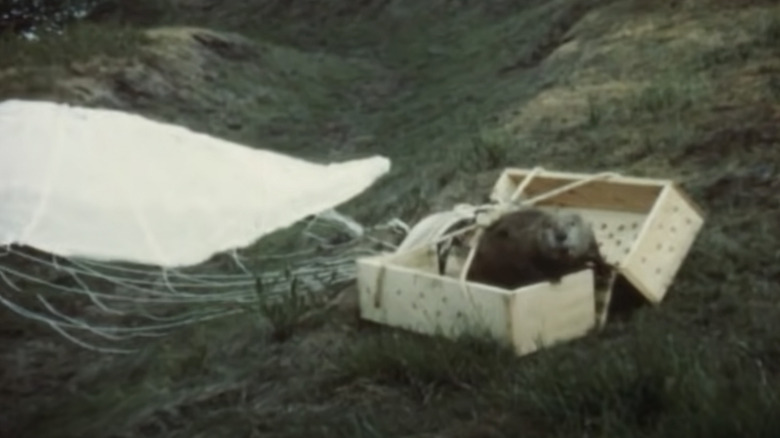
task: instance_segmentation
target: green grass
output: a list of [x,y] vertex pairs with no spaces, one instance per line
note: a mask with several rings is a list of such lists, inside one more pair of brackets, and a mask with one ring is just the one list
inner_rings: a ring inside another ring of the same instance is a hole
[[86,63],[101,63],[114,58],[131,59],[138,54],[145,41],[143,33],[138,29],[128,26],[105,24],[81,23],[68,28],[61,36],[53,33],[40,35],[40,40],[29,41],[8,34],[0,35],[0,73],[2,80],[0,87],[0,97],[5,98],[23,97],[42,98],[52,95],[52,85],[58,80],[67,76],[70,71]]
[[[669,321],[660,320],[668,324],[665,330],[659,330],[657,325],[635,323],[643,331],[635,335],[630,342],[596,346],[581,356],[565,355],[550,368],[534,369],[522,377],[524,405],[531,406],[550,421],[574,432],[580,428],[590,429],[594,434],[606,436],[643,434],[649,436],[727,436],[732,434],[750,436],[770,436],[772,429],[767,426],[778,427],[766,416],[778,406],[778,399],[763,380],[759,368],[735,348],[724,349],[723,343],[716,349],[702,341],[694,342]],[[730,412],[729,403],[744,407],[745,411]],[[740,370],[738,376],[727,377],[730,370]],[[723,418],[732,414],[731,421]]]
[[281,343],[291,338],[305,321],[316,324],[320,322],[324,315],[322,311],[318,311],[318,303],[303,295],[300,290],[300,282],[294,277],[290,277],[289,293],[273,300],[263,296],[262,291],[262,286],[258,283],[258,310],[260,315],[270,323],[270,339]]
[[[40,431],[60,436],[371,436],[518,436],[601,436],[678,437],[775,436],[780,402],[773,389],[780,383],[777,289],[780,206],[776,197],[780,141],[770,107],[776,102],[778,6],[759,1],[734,3],[712,0],[691,3],[631,1],[475,2],[369,2],[362,8],[344,0],[324,11],[312,2],[231,1],[206,16],[181,9],[175,21],[240,32],[252,41],[229,40],[234,51],[204,50],[205,70],[217,78],[213,83],[182,75],[177,51],[149,52],[156,45],[132,30],[117,42],[87,38],[102,32],[99,23],[77,28],[69,39],[47,42],[24,54],[16,42],[2,44],[17,64],[39,73],[2,82],[3,95],[25,95],[26,84],[45,95],[47,72],[72,60],[134,56],[188,93],[123,99],[142,112],[253,145],[325,160],[381,153],[394,160],[391,174],[344,209],[363,220],[414,219],[427,212],[444,185],[470,181],[476,173],[511,166],[594,172],[616,169],[630,174],[675,178],[708,212],[706,224],[662,306],[610,324],[605,332],[520,359],[485,340],[446,340],[377,327],[358,327],[329,312],[308,326],[299,323],[312,307],[293,297],[238,318],[182,331],[131,359],[105,359],[75,372],[69,383],[79,394],[61,409],[62,391],[35,400],[46,408],[31,417]],[[291,245],[297,226],[266,239],[256,252],[276,252]]]
[[92,60],[97,57],[113,58],[120,57],[132,57],[144,41],[143,34],[136,28],[124,26],[117,26],[88,23],[81,23],[68,28],[62,35],[53,33],[41,35],[40,40],[30,41],[7,34],[0,41],[0,69],[13,68],[24,69],[34,67],[46,67],[67,66],[71,64]]
[[[407,334],[378,333],[361,338],[341,362],[341,368],[346,375],[409,391],[409,396],[422,401],[464,397],[471,399],[477,409],[506,411],[536,419],[556,431],[556,436],[573,436],[583,431],[596,436],[698,437],[717,436],[773,436],[780,424],[772,413],[780,407],[780,399],[773,389],[780,380],[768,371],[766,362],[753,356],[751,347],[731,339],[721,343],[703,331],[687,332],[690,325],[644,311],[627,327],[610,329],[604,340],[588,339],[573,343],[569,347],[543,351],[524,359],[516,359],[510,352],[484,341],[467,339],[452,341]],[[617,330],[629,330],[632,336],[619,336]],[[510,437],[511,424],[504,431]]]
[[641,117],[647,115],[654,117],[662,116],[667,117],[679,117],[692,110],[698,105],[707,105],[707,100],[712,93],[708,86],[708,78],[692,77],[688,75],[670,75],[658,78],[644,88],[636,95],[635,100],[629,107],[631,115],[635,117]]

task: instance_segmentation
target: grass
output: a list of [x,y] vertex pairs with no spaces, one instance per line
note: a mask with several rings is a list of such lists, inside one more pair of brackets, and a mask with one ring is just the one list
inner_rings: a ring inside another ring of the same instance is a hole
[[343,356],[339,368],[348,378],[368,378],[384,384],[414,388],[419,394],[444,389],[461,389],[465,390],[484,385],[500,373],[505,364],[512,361],[514,355],[508,347],[497,345],[486,337],[464,336],[453,341],[436,336],[432,341],[429,337],[420,335],[379,332],[358,340],[349,353]]
[[305,296],[298,290],[300,286],[296,277],[291,277],[290,282],[290,293],[273,300],[263,297],[261,287],[257,288],[259,297],[258,302],[258,311],[263,318],[267,319],[270,324],[270,338],[277,342],[283,342],[289,339],[302,326],[304,321],[317,324],[324,314],[318,310],[317,302],[313,302],[310,298]]
[[630,338],[580,341],[566,349],[553,349],[519,360],[509,352],[481,340],[467,339],[453,341],[408,335],[381,333],[361,339],[343,359],[341,368],[345,374],[390,386],[408,389],[414,398],[423,401],[457,397],[457,393],[466,393],[480,409],[512,411],[532,416],[557,431],[558,436],[570,436],[584,432],[598,436],[773,436],[780,426],[772,414],[780,405],[780,399],[772,388],[778,383],[777,376],[769,375],[763,362],[751,356],[745,345],[715,342],[704,333],[701,340],[684,334],[687,327],[644,310],[632,323]]
[[[224,44],[205,49],[178,33],[154,37],[132,30],[111,42],[88,37],[111,27],[98,23],[75,27],[71,38],[50,41],[24,53],[15,41],[0,46],[15,62],[0,66],[0,75],[20,64],[35,74],[14,75],[0,83],[2,96],[51,93],[49,78],[73,60],[133,58],[148,68],[145,81],[129,82],[135,92],[159,76],[165,95],[117,94],[124,104],[155,117],[175,121],[248,144],[330,161],[380,152],[393,160],[393,172],[365,195],[347,204],[346,211],[367,222],[399,216],[413,221],[428,212],[443,187],[470,181],[477,173],[513,166],[595,172],[615,169],[630,174],[675,178],[708,212],[706,224],[663,304],[609,325],[605,332],[520,359],[482,339],[445,340],[349,322],[336,311],[303,323],[313,306],[293,297],[238,318],[184,330],[130,359],[76,355],[69,367],[57,361],[41,368],[40,375],[65,384],[30,397],[29,430],[37,436],[435,436],[459,437],[542,436],[619,436],[662,437],[775,436],[780,402],[774,390],[780,382],[777,293],[780,205],[776,197],[780,134],[777,130],[778,7],[762,1],[649,2],[645,1],[457,2],[337,2],[326,13],[311,2],[231,1],[205,16],[194,10],[179,10],[175,21],[234,31],[250,38],[225,37]],[[275,251],[289,244],[295,227],[265,241]],[[35,345],[17,351],[35,358]]]
[[61,35],[53,33],[41,35],[39,40],[29,41],[8,34],[0,35],[0,75],[3,84],[0,88],[0,98],[10,98],[22,96],[32,98],[43,98],[52,94],[52,85],[65,76],[70,69],[82,63],[119,58],[133,58],[145,42],[143,33],[134,27],[111,25],[100,25],[85,23],[70,28]]
[[13,68],[50,67],[91,60],[96,57],[127,57],[132,55],[144,41],[143,35],[138,29],[130,27],[108,27],[104,25],[86,23],[71,27],[61,35],[53,33],[42,35],[38,41],[29,41],[10,35],[4,35],[1,47],[0,68]]
[[708,86],[707,78],[685,76],[670,75],[665,77],[659,77],[640,91],[635,98],[634,102],[629,106],[631,114],[636,117],[647,115],[654,117],[671,117],[680,116],[692,110],[698,105],[707,104],[706,99],[713,94]]

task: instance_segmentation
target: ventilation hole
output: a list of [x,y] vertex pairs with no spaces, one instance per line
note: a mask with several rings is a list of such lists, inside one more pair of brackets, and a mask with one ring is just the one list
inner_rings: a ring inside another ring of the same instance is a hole
[[634,229],[638,229],[639,225],[639,223],[638,222],[634,222],[633,224],[632,222],[631,228]]
[[625,229],[625,225],[624,224],[620,224],[617,228],[618,231],[623,231]]
[[630,252],[630,248],[626,247],[624,250],[624,254],[626,254],[626,255]]
[[419,295],[420,298],[423,299],[424,299],[425,296],[423,292],[420,292]]
[[687,217],[686,216],[685,221],[687,225],[691,225],[693,222],[691,218]]
[[458,318],[462,318],[464,316],[462,312],[460,311],[459,310],[456,314],[457,319]]
[[663,244],[662,243],[658,243],[656,247],[657,250],[662,250],[663,246]]
[[617,246],[621,246],[622,245],[622,241],[619,239],[618,240],[617,239],[615,243]]
[[417,309],[417,305],[416,302],[412,302],[412,309],[415,310]]
[[675,205],[676,206],[673,206],[672,210],[675,214],[676,213],[679,211],[679,207]]
[[670,245],[668,248],[669,252],[674,252],[675,250],[675,249],[674,245]]
[[435,317],[438,318],[442,317],[441,316],[441,311],[439,310],[438,309],[435,313]]
[[673,226],[670,228],[670,232],[673,233],[675,233],[677,229],[675,229],[677,228]]
[[448,301],[447,297],[446,296],[442,298],[442,303],[445,303],[445,305]]
[[601,223],[600,228],[600,229],[605,230],[607,228],[607,224],[606,223]]
[[609,239],[613,239],[614,238],[614,234],[613,233],[609,233],[611,234],[608,234],[607,238]]
[[598,242],[597,244],[599,248],[602,248],[603,247],[603,243],[602,242]]
[[644,257],[641,257],[641,263],[643,263],[643,264],[647,262],[647,261],[646,257],[642,256]]
[[658,225],[658,229],[661,230],[665,229],[664,228],[664,224],[663,223],[659,223]]
[[659,275],[662,273],[662,269],[660,268],[656,268],[655,272],[658,276]]
[[397,290],[396,293],[399,297],[400,296],[402,292],[400,291],[402,290]]

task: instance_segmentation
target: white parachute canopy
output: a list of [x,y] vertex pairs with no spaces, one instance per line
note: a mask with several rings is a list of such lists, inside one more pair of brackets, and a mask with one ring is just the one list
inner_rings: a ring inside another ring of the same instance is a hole
[[170,267],[199,264],[218,252],[247,246],[266,234],[290,225],[307,216],[328,210],[363,192],[390,169],[390,160],[380,156],[323,165],[263,150],[254,149],[188,130],[119,111],[92,109],[40,101],[8,100],[0,103],[0,245],[22,244],[64,257],[81,257],[107,261],[124,261]]

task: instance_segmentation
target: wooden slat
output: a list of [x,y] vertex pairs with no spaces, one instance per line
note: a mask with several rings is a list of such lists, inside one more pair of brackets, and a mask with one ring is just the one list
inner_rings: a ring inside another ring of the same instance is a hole
[[453,338],[464,333],[478,334],[487,333],[500,342],[514,346],[518,355],[528,354],[542,347],[569,340],[587,334],[596,324],[592,271],[586,270],[564,277],[560,284],[540,283],[512,291],[475,283],[467,283],[469,293],[464,293],[458,279],[435,273],[429,251],[423,248],[398,254],[358,259],[358,285],[361,316],[366,319],[416,332]]

